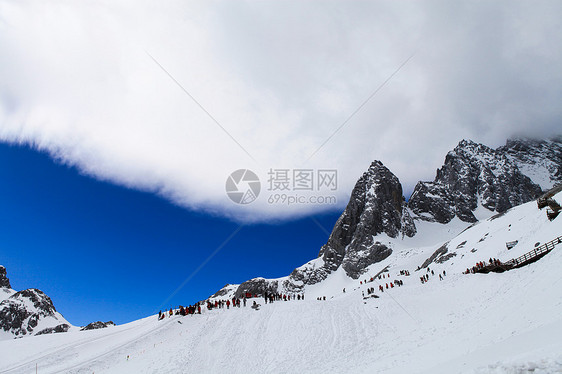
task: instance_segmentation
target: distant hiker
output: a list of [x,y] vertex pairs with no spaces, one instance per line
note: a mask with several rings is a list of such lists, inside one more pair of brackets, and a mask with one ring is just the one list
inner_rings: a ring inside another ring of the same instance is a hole
[[169,316],[170,318],[173,314],[173,310],[174,309],[170,308],[169,312]]
[[386,285],[386,289],[390,288],[389,287],[387,282]]
[[446,273],[444,269],[443,272],[443,276],[446,276]]
[[244,295],[243,302],[243,306],[246,307],[246,304],[247,300],[245,296]]
[[343,289],[343,293],[345,293],[346,292],[344,287]]
[[162,315],[161,309],[159,312],[158,320],[160,320]]
[[230,300],[227,300],[226,305],[227,305],[227,309],[229,309],[230,304]]
[[323,300],[325,301],[326,300],[326,296],[323,296]]
[[443,279],[442,275],[440,273],[439,276],[440,281],[444,280]]
[[432,269],[431,271],[432,277],[434,275],[434,271]]

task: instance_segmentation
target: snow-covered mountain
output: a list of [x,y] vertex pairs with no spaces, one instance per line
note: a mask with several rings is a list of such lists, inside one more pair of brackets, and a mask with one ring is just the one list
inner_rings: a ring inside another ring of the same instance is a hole
[[520,171],[538,185],[544,190],[554,187],[554,185],[562,183],[562,138],[560,136],[545,140],[537,140],[529,139],[523,140],[519,139],[513,140],[508,140],[505,146],[498,148],[498,151],[504,153],[510,161],[517,165]]
[[[561,141],[555,139],[546,141],[508,141],[506,146],[494,149],[469,141],[462,141],[448,155],[433,182],[419,182],[409,200],[405,200],[399,179],[379,161],[374,161],[355,185],[348,205],[336,223],[328,240],[317,257],[285,276],[277,279],[254,278],[243,283],[227,285],[210,297],[209,301],[229,299],[251,293],[262,304],[264,293],[305,294],[305,299],[267,303],[259,308],[202,309],[202,315],[172,316],[160,321],[154,316],[110,329],[86,331],[71,327],[68,332],[0,342],[0,373],[33,372],[39,359],[43,372],[101,373],[245,372],[466,373],[562,372],[562,358],[559,337],[562,332],[562,290],[559,273],[562,262],[562,218],[547,213],[547,208],[533,200],[560,180]],[[497,258],[504,262],[545,248],[552,249],[538,261],[503,273],[465,274],[465,270]],[[0,308],[17,293],[10,288],[5,269],[0,267],[0,295],[5,298]],[[562,191],[550,190],[550,210],[562,204]],[[91,328],[104,327],[93,323]]]
[[455,216],[466,222],[475,222],[479,219],[473,214],[481,207],[492,212],[501,212],[536,198],[541,192],[541,188],[528,177],[521,172],[516,163],[511,161],[505,151],[492,149],[484,145],[470,141],[462,140],[456,148],[448,153],[443,166],[439,169],[433,182],[418,182],[409,200],[408,205],[417,218],[444,223],[449,223]]
[[77,330],[81,331],[99,329],[116,326],[112,321],[105,322],[97,321],[82,327],[72,326],[56,309],[50,297],[40,290],[35,288],[26,289],[18,292],[12,289],[10,283],[5,266],[0,266],[0,340],[19,338],[36,335],[40,335],[65,332]]
[[[179,372],[232,373],[447,373],[497,373],[558,373],[562,371],[562,355],[559,338],[562,333],[562,288],[560,284],[560,267],[562,263],[562,217],[550,219],[534,200],[470,225],[456,217],[446,225],[425,221],[418,222],[418,233],[413,237],[393,238],[386,233],[379,234],[378,240],[387,243],[394,241],[393,252],[384,259],[369,266],[359,279],[350,278],[341,266],[327,275],[322,281],[305,287],[306,300],[277,301],[265,304],[262,297],[252,299],[263,305],[257,311],[249,307],[213,309],[202,308],[201,315],[173,316],[159,320],[157,315],[108,329],[47,335],[0,342],[0,373],[33,373],[37,364],[41,373],[175,373]],[[465,269],[494,258],[506,261],[540,247],[549,242],[555,248],[536,262],[503,273],[463,274]],[[231,297],[242,286],[230,285],[214,296],[220,299]],[[562,204],[562,191],[552,196],[552,200]],[[271,283],[263,279],[253,282],[260,287]],[[508,249],[505,243],[516,241],[516,245]],[[436,228],[450,228],[448,235]],[[445,241],[432,235],[449,236]],[[286,278],[277,280],[280,288]]]
[[0,266],[0,339],[11,339],[15,337],[21,337],[29,335],[39,335],[57,332],[66,332],[71,328],[71,324],[59,313],[56,310],[50,298],[40,290],[32,288],[17,292],[11,288],[5,267]]
[[211,298],[249,293],[258,294],[280,292],[303,293],[308,287],[324,281],[332,273],[342,269],[346,276],[358,280],[371,265],[381,262],[398,249],[421,247],[449,240],[471,224],[535,199],[544,192],[541,186],[546,189],[562,179],[562,142],[559,137],[544,141],[530,140],[509,140],[506,145],[495,149],[464,139],[447,155],[433,182],[419,182],[407,202],[398,178],[379,161],[374,161],[357,182],[352,192],[348,205],[336,223],[326,244],[321,249],[317,258],[297,268],[288,276],[276,279],[255,278],[238,285],[227,285]]

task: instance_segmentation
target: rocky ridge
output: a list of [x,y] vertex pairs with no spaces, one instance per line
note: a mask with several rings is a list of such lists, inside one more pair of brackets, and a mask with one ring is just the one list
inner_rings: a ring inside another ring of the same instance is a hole
[[532,200],[539,196],[542,191],[539,185],[534,182],[520,171],[516,163],[512,162],[501,149],[495,150],[481,144],[463,140],[451,151],[447,155],[443,166],[438,171],[433,182],[418,182],[408,202],[408,206],[414,214],[416,218],[444,224],[449,222],[456,217],[465,222],[477,222],[474,212],[480,205],[491,212],[503,212],[510,208]]
[[[392,253],[391,244],[376,239],[384,237],[398,240],[417,235],[416,223],[422,221],[445,226],[455,218],[468,223],[477,222],[476,210],[489,212],[488,216],[504,212],[513,207],[535,199],[546,189],[562,181],[562,138],[558,137],[547,140],[508,140],[505,146],[495,149],[464,139],[446,155],[443,166],[437,170],[435,179],[430,182],[418,182],[407,203],[403,196],[402,187],[397,177],[379,161],[374,161],[357,182],[352,192],[348,205],[335,224],[327,242],[321,249],[317,258],[294,270],[288,277],[272,280],[257,278],[245,282],[238,286],[232,285],[222,290],[222,296],[239,296],[247,292],[260,295],[266,292],[301,292],[306,286],[322,282],[331,273],[341,268],[351,278],[358,279],[370,265],[382,261]],[[440,258],[453,255],[448,253],[445,244],[437,254]],[[218,292],[212,297],[221,297]]]

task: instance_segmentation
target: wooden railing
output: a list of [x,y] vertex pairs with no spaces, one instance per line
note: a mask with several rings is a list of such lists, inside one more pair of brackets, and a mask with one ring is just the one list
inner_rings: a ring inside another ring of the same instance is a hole
[[511,260],[505,263],[505,265],[511,266],[515,268],[525,265],[543,256],[554,248],[556,244],[562,243],[562,235],[532,250],[517,258]]

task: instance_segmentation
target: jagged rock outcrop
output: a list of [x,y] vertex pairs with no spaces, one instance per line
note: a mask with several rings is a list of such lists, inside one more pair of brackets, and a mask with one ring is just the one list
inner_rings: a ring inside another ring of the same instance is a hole
[[11,288],[11,286],[9,280],[7,276],[7,272],[5,267],[1,265],[0,266],[0,288]]
[[48,327],[53,327],[64,324],[70,325],[56,310],[50,298],[40,290],[31,288],[15,293],[0,303],[0,329],[10,333],[17,337],[33,334],[39,323],[54,325]]
[[529,177],[535,183],[540,185],[544,192],[562,182],[562,137],[558,136],[547,140],[525,139],[519,139],[507,140],[506,145],[496,149],[508,157],[512,163],[516,164],[522,173]]
[[[456,217],[465,222],[477,222],[475,211],[481,207],[500,214],[513,207],[534,199],[541,194],[541,187],[551,188],[553,183],[562,183],[562,136],[545,141],[521,140],[508,140],[505,146],[495,149],[467,140],[461,141],[446,157],[433,182],[418,182],[407,204],[402,195],[402,187],[397,177],[380,162],[375,160],[355,185],[347,207],[337,221],[327,242],[321,249],[318,257],[297,268],[286,279],[272,280],[258,278],[244,283],[237,289],[223,289],[225,294],[240,296],[245,292],[261,295],[265,292],[301,292],[306,286],[321,282],[340,267],[351,277],[356,279],[372,264],[383,260],[393,252],[388,239],[410,237],[417,233],[416,223],[420,220],[446,224]],[[423,267],[433,262],[440,263],[451,259],[456,255],[444,245],[425,261]]]
[[274,280],[274,281],[263,279],[265,278],[255,278],[242,283],[238,288],[235,293],[235,297],[241,298],[247,293],[254,295],[261,295],[273,293],[277,293],[278,289],[278,281]]
[[93,322],[81,328],[80,331],[91,330],[100,329],[115,326],[115,323],[112,321],[105,322],[99,321],[95,321],[97,322]]
[[239,286],[240,285],[232,284],[227,284],[224,286],[214,294],[210,297],[210,299],[219,298],[228,298],[232,297]]
[[0,339],[13,338],[57,332],[64,332],[73,327],[64,318],[61,314],[57,312],[50,298],[40,290],[32,288],[17,292],[10,288],[10,284],[6,274],[6,269],[0,265]]
[[67,332],[70,328],[71,326],[68,324],[61,324],[54,327],[52,327],[46,328],[36,333],[35,335],[41,335],[55,333]]
[[379,161],[374,161],[356,184],[349,202],[344,212],[336,224],[328,240],[327,244],[322,247],[320,254],[331,271],[335,270],[340,264],[349,276],[357,279],[370,264],[382,261],[392,253],[392,249],[374,239],[376,236],[383,233],[392,238],[396,238],[400,235],[413,236],[416,232],[415,226],[405,207],[401,184],[396,176]]
[[314,264],[297,269],[291,274],[290,279],[299,284],[313,284],[325,279],[328,274],[336,270],[341,266],[349,276],[356,279],[372,264],[383,260],[392,253],[392,249],[379,241],[375,240],[376,236],[383,233],[394,239],[401,235],[412,236],[417,232],[412,218],[406,209],[401,185],[397,177],[379,161],[374,161],[356,184],[352,192],[350,200],[345,210],[336,223],[326,244],[321,248],[319,256],[323,261],[323,265],[315,268]]
[[462,140],[455,149],[447,154],[444,165],[439,169],[433,182],[418,182],[407,205],[415,214],[417,218],[442,223],[449,223],[455,216],[466,222],[473,222],[477,220],[473,213],[480,205],[493,212],[501,212],[536,198],[541,192],[541,188],[519,170],[516,164],[509,159],[505,153],[471,141]]

